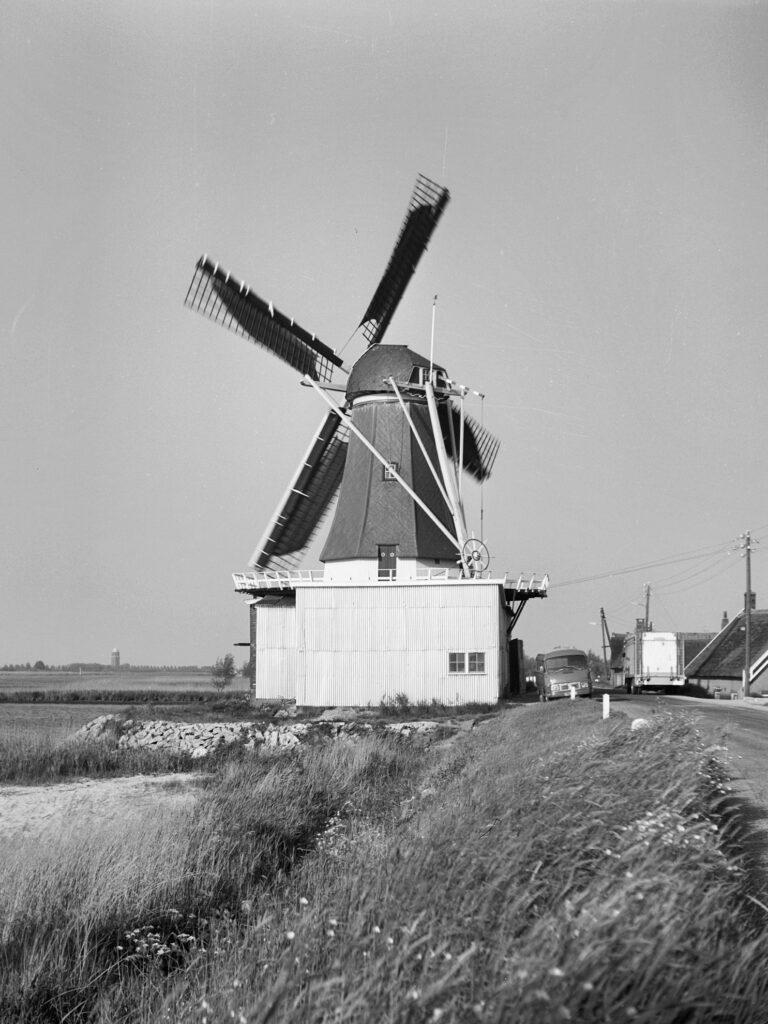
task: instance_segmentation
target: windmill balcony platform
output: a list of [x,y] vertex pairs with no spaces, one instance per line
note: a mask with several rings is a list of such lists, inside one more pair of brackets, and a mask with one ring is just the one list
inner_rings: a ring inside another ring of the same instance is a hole
[[[516,600],[547,597],[549,582],[548,574],[506,572],[499,576],[488,570],[477,573],[472,577],[463,577],[459,568],[420,568],[412,575],[390,579],[382,578],[363,583],[357,582],[349,585],[360,586],[424,585],[449,583],[458,585],[475,584],[479,582],[492,583],[502,586],[508,599]],[[236,592],[257,595],[278,591],[294,593],[297,587],[344,586],[344,581],[328,579],[321,570],[251,570],[233,573],[234,588]]]

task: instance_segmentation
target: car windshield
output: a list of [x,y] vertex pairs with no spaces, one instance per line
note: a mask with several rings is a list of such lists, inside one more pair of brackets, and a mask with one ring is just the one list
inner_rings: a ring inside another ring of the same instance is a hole
[[546,667],[547,671],[558,671],[570,669],[585,669],[587,666],[587,660],[584,654],[574,654],[566,654],[549,657],[546,660]]

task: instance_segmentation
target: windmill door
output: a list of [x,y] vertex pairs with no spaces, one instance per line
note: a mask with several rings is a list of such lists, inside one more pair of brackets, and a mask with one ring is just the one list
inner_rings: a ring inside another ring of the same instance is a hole
[[393,580],[396,578],[397,556],[397,545],[378,545],[378,576],[379,580]]

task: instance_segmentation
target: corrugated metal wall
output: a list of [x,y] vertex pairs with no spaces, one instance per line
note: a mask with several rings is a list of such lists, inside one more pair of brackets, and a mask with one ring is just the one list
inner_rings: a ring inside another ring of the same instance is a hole
[[252,641],[255,660],[254,684],[251,689],[252,697],[258,699],[292,699],[296,697],[297,641],[297,617],[295,604],[256,604],[251,606],[252,624]]
[[[375,705],[403,692],[412,703],[435,700],[445,703],[495,703],[499,698],[501,685],[506,679],[506,643],[504,638],[501,587],[496,583],[463,583],[297,588],[297,621],[300,663],[297,702],[304,706]],[[485,652],[485,673],[448,673],[448,653],[478,651]]]

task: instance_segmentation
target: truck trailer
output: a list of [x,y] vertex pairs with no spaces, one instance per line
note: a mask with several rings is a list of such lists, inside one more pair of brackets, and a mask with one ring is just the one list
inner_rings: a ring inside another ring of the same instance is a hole
[[682,634],[671,632],[640,631],[626,635],[623,648],[623,680],[627,693],[639,693],[644,688],[663,689],[670,688],[681,689],[685,686],[684,665],[684,640]]

